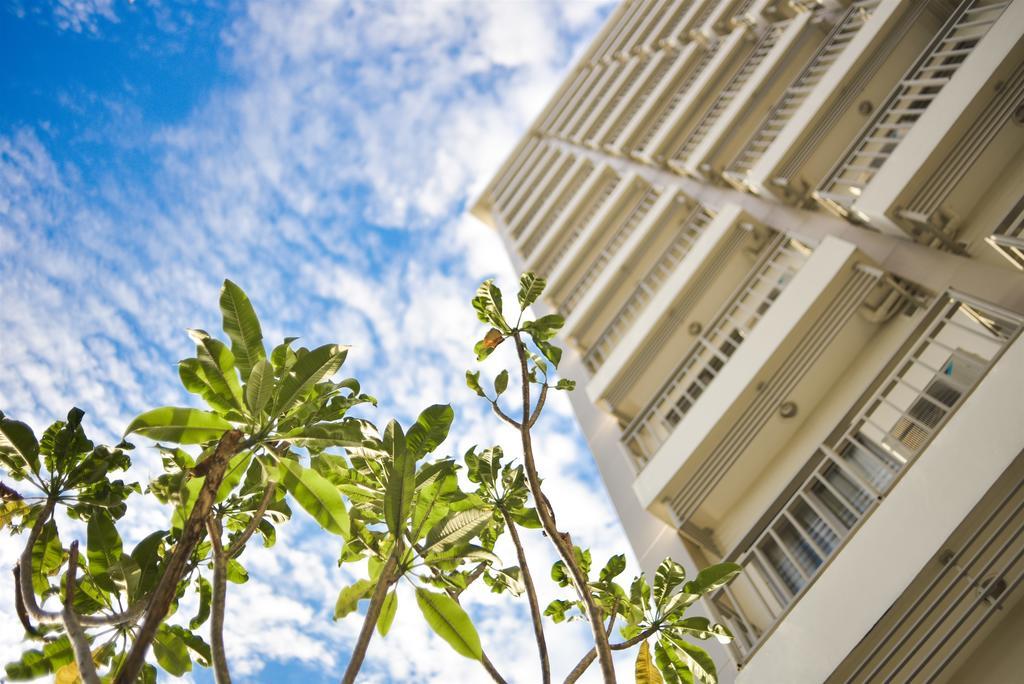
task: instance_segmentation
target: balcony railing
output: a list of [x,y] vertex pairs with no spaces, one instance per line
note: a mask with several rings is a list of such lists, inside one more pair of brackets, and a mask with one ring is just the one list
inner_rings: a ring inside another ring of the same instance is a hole
[[615,85],[615,92],[607,102],[602,103],[601,108],[593,122],[585,125],[575,138],[577,142],[585,142],[590,140],[593,134],[599,133],[610,115],[614,112],[619,103],[628,95],[636,82],[652,59],[652,55],[647,55],[632,63],[627,63],[626,69],[628,73],[623,81]]
[[671,115],[687,95],[689,90],[708,66],[721,46],[722,40],[716,39],[709,44],[675,92],[663,106],[660,111],[640,138],[633,151],[633,155],[642,155],[655,152],[653,150],[648,150],[648,146]]
[[1024,578],[1024,484],[1018,464],[1014,464],[978,505],[954,536],[958,541],[948,540],[938,558],[941,570],[924,570],[900,600],[901,610],[889,612],[896,618],[891,624],[878,626],[865,638],[873,648],[854,651],[859,657],[850,657],[841,667],[845,674],[829,677],[829,683],[892,681],[934,681],[949,670],[951,662],[965,650],[990,620],[997,619],[1011,605]]
[[[566,236],[555,242],[557,246],[553,253],[542,259],[537,268],[537,273],[546,274],[561,260],[583,231],[613,193],[621,180],[619,175],[612,173],[603,183],[583,213],[575,220]],[[524,248],[523,253],[524,257],[528,257],[533,251],[542,236],[539,230]],[[561,213],[579,188],[578,186],[566,194],[566,198],[556,217]]]
[[518,239],[531,224],[539,211],[545,207],[546,201],[553,188],[554,194],[558,195],[558,187],[567,175],[573,172],[575,166],[586,167],[586,162],[581,162],[568,153],[560,157],[556,157],[547,172],[533,183],[529,185],[529,194],[516,215],[511,218],[511,232],[514,239]]
[[643,468],[721,371],[735,352],[748,337],[806,260],[811,251],[800,242],[777,234],[772,244],[764,250],[764,254],[737,291],[719,312],[651,402],[637,415],[624,431],[622,441],[633,455],[639,468]]
[[1024,200],[1021,200],[997,228],[992,235],[986,238],[987,242],[1010,262],[1019,269],[1024,270]]
[[663,54],[654,70],[647,78],[639,92],[633,97],[629,99],[626,108],[618,115],[607,133],[600,137],[604,140],[615,141],[635,115],[647,100],[670,68],[673,62],[672,55]]
[[678,163],[684,162],[699,144],[718,119],[772,49],[789,23],[787,20],[773,23],[766,28],[758,40],[753,49],[691,133],[672,155],[671,160]]
[[724,172],[724,178],[741,185],[745,175],[764,154],[826,72],[857,34],[870,17],[871,13],[881,0],[855,0],[824,40],[805,68],[801,71],[768,113],[756,131]]
[[571,287],[568,295],[564,300],[560,308],[564,316],[568,316],[588,291],[605,267],[648,214],[660,195],[659,191],[652,188],[642,195],[634,207],[608,241],[600,253],[576,283]]
[[891,156],[909,131],[924,114],[1009,4],[1009,0],[965,0],[960,5],[839,161],[814,193],[819,202],[837,213],[845,215],[864,189]]
[[604,362],[608,355],[660,288],[675,268],[689,252],[693,244],[715,216],[699,203],[683,220],[675,236],[662,255],[647,272],[584,357],[584,363],[591,372],[595,372]]
[[588,161],[583,164],[579,172],[573,176],[563,179],[564,189],[553,194],[554,201],[540,222],[527,236],[522,246],[521,253],[524,258],[528,258],[550,229],[572,201],[576,194],[595,170],[596,166]]
[[737,582],[713,595],[711,604],[737,637],[731,647],[738,662],[744,662],[810,587],[832,558],[892,487],[900,473],[919,456],[1018,333],[1021,320],[955,294],[943,298],[933,309],[922,331],[909,343],[907,351],[835,438],[820,446],[813,455],[803,477],[772,509],[778,510],[752,543],[726,556],[745,568]]
[[951,219],[944,207],[951,194],[972,171],[976,163],[1000,132],[1004,130],[1016,114],[1024,97],[1024,64],[1020,64],[1009,78],[1002,82],[999,90],[966,132],[958,138],[953,147],[944,158],[939,168],[930,175],[906,206],[895,213],[906,223],[910,234],[922,243],[956,249],[956,222]]

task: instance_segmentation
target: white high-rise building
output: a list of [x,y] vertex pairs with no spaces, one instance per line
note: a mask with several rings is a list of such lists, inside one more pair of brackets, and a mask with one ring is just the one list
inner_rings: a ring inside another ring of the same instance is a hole
[[541,310],[565,315],[563,375],[579,380],[573,406],[637,557],[648,572],[666,555],[694,566],[731,559],[745,568],[738,580],[706,601],[703,610],[730,627],[737,639],[717,656],[724,679],[761,684],[906,681],[1024,682],[1024,384],[1024,14],[1024,0],[627,0],[618,8],[472,208],[499,231],[517,267],[544,275],[550,283]]

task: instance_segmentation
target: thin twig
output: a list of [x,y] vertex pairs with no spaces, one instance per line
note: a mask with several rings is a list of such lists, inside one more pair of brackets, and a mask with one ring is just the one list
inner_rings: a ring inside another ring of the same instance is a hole
[[146,655],[160,625],[163,621],[176,594],[177,586],[187,567],[193,551],[204,533],[205,523],[215,501],[217,491],[222,481],[230,458],[239,451],[242,434],[237,429],[224,432],[214,452],[204,463],[210,462],[204,469],[206,473],[204,482],[188,519],[183,526],[180,538],[150,599],[149,606],[136,638],[117,675],[114,684],[134,684],[145,662]]
[[342,680],[342,684],[353,684],[365,658],[366,652],[381,612],[384,600],[390,587],[397,579],[397,571],[398,563],[402,553],[402,542],[400,538],[396,538],[394,547],[382,570],[372,594],[370,603],[348,665]]
[[[565,684],[571,684],[577,681],[596,658],[596,650],[592,647],[583,657],[565,679]],[[610,650],[624,650],[632,647],[656,633],[658,629],[659,625],[652,625],[636,636],[626,641],[609,645]]]
[[210,641],[212,660],[216,684],[230,684],[231,680],[226,655],[223,638],[223,630],[226,606],[226,584],[227,564],[229,555],[225,553],[221,540],[222,528],[219,518],[211,514],[207,520],[207,530],[211,541],[214,566],[211,606]]
[[74,655],[81,680],[85,684],[100,684],[100,679],[96,670],[91,651],[91,646],[74,610],[73,604],[77,583],[77,574],[79,551],[78,540],[71,542],[63,616],[64,626],[74,651]]
[[245,545],[258,528],[269,505],[273,498],[276,488],[276,483],[272,482],[268,482],[266,486],[261,500],[251,520],[241,534],[231,545],[225,554],[228,559],[233,558],[239,554]]
[[529,420],[528,427],[533,427],[540,415],[545,402],[548,389],[546,381],[541,387],[537,403],[532,415]]
[[509,416],[501,409],[496,400],[491,402],[492,408],[497,415],[516,429],[521,429],[520,423]]
[[528,375],[527,350],[520,333],[516,331],[514,338],[521,371],[523,403],[523,416],[520,430],[524,460],[529,486],[536,502],[538,513],[545,531],[569,570],[577,592],[585,607],[594,638],[604,681],[613,684],[616,680],[614,666],[606,635],[603,628],[603,615],[593,598],[586,575],[578,565],[570,535],[558,531],[552,507],[543,493],[532,448],[532,439],[530,431],[530,384]]
[[514,521],[505,509],[501,508],[500,510],[514,544],[527,595],[542,673],[542,681],[547,684],[551,681],[549,656],[543,628],[542,615],[534,584],[523,546],[519,537]]

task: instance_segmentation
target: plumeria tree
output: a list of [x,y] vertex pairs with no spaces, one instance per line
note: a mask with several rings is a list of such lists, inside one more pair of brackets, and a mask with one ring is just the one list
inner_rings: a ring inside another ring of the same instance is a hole
[[[14,604],[30,647],[6,669],[9,680],[26,680],[53,674],[58,682],[155,682],[159,668],[177,677],[197,665],[212,668],[218,684],[232,681],[223,636],[229,584],[246,582],[245,550],[256,534],[266,548],[274,545],[277,530],[298,508],[336,541],[340,564],[352,564],[360,579],[340,589],[333,618],[363,621],[342,681],[355,682],[374,634],[386,635],[399,613],[399,584],[410,586],[421,618],[458,653],[477,662],[496,683],[506,681],[488,655],[461,598],[476,585],[528,601],[542,682],[552,681],[544,624],[576,619],[588,621],[595,643],[564,680],[575,681],[596,659],[605,681],[615,681],[612,651],[637,648],[637,682],[716,682],[714,661],[690,639],[731,639],[726,628],[684,613],[699,597],[727,583],[740,569],[731,563],[712,566],[688,581],[682,566],[667,558],[650,583],[641,575],[625,587],[615,580],[625,569],[625,555],[615,555],[592,577],[592,556],[557,525],[554,506],[543,490],[532,436],[550,390],[572,391],[573,381],[555,378],[562,351],[552,341],[563,321],[556,315],[527,320],[525,315],[544,289],[544,280],[527,273],[521,278],[515,322],[505,313],[499,288],[485,281],[471,303],[488,330],[475,348],[481,362],[504,342],[515,347],[516,368],[499,371],[489,392],[481,386],[479,370],[467,372],[467,384],[519,433],[522,459],[508,458],[501,447],[473,448],[459,459],[437,453],[454,424],[451,405],[430,405],[409,426],[390,419],[381,431],[371,420],[377,403],[354,378],[337,379],[349,349],[336,343],[305,349],[289,337],[268,351],[254,308],[240,287],[226,280],[219,297],[226,341],[194,329],[195,356],[179,362],[179,380],[207,407],[160,407],[142,413],[128,424],[120,444],[96,445],[86,437],[83,412],[77,408],[38,435],[28,425],[0,412],[0,525],[25,543],[14,569]],[[551,580],[571,593],[541,608],[522,537],[543,532],[561,559],[551,569]],[[126,550],[117,524],[139,497],[150,497],[166,507],[166,524]],[[163,473],[145,485],[123,481],[136,447],[130,440],[144,440],[161,458]],[[514,416],[501,402],[511,383],[522,393]],[[501,560],[494,547],[505,536],[515,550],[515,559]],[[199,606],[194,616],[178,615],[178,605],[186,600]]]

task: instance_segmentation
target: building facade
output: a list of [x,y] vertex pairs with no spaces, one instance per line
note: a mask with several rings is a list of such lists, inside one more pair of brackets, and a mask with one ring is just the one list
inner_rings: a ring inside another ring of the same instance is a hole
[[1024,651],[1015,647],[1024,627],[1024,353],[1024,0],[625,0],[612,16],[473,206],[473,213],[499,231],[515,264],[549,279],[541,311],[565,315],[563,374],[579,381],[572,403],[636,555],[647,572],[668,555],[692,567],[729,559],[744,566],[742,575],[703,604],[708,615],[732,628],[736,641],[715,654],[725,681],[759,683],[914,681],[1021,681]]

